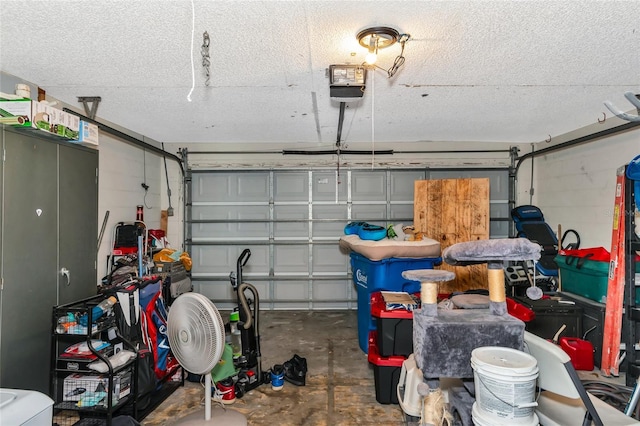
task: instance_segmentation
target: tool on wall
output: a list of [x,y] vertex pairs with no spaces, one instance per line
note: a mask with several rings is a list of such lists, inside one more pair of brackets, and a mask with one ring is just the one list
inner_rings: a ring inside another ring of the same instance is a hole
[[110,210],[107,210],[104,217],[100,232],[98,237],[97,244],[97,249],[99,250],[104,234],[108,220],[110,214]]
[[[167,166],[166,157],[163,157],[165,173],[166,182],[167,186],[167,190],[168,202],[169,206],[167,209],[167,216],[173,216],[174,214],[174,210],[171,203],[171,190],[169,182],[168,171]],[[161,146],[164,151],[164,143],[162,143]]]

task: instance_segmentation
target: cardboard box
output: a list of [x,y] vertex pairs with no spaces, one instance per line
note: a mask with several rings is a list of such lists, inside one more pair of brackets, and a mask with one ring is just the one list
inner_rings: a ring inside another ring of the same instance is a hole
[[32,101],[32,127],[55,134],[66,139],[77,140],[79,135],[80,121],[79,117],[61,110],[44,103]]
[[72,140],[71,142],[77,143],[88,146],[98,146],[99,140],[99,129],[97,125],[90,123],[86,121],[80,120],[78,137],[77,140]]
[[14,100],[10,99],[0,98],[0,123],[21,127],[25,127],[30,128],[32,125],[32,101],[26,98],[16,99]]

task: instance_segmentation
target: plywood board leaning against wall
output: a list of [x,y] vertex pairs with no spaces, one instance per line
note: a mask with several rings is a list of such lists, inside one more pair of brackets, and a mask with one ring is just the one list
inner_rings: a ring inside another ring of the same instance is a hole
[[[456,243],[485,239],[489,239],[490,197],[490,187],[488,178],[467,178],[461,179],[421,180],[414,182],[414,228],[428,237],[440,242],[442,250]],[[452,281],[440,284],[439,293],[447,293],[472,289],[488,288],[486,264],[453,267],[444,263],[437,269],[449,270],[456,274],[456,278]]]

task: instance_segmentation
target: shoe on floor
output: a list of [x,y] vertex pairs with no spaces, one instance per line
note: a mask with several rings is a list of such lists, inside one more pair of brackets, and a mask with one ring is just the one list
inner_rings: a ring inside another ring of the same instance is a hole
[[285,372],[284,379],[289,382],[297,386],[304,386],[306,381],[307,365],[306,358],[300,357],[299,355],[295,354],[291,360],[285,362],[283,365]]
[[214,392],[213,399],[218,401],[226,405],[233,404],[236,400],[234,383],[232,378],[227,378],[216,383]]

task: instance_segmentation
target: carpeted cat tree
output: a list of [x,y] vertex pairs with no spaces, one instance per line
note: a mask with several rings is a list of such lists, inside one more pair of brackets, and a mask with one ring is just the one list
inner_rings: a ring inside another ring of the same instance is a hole
[[463,266],[484,263],[488,263],[489,305],[487,309],[469,309],[437,310],[438,282],[453,279],[444,275],[442,271],[416,270],[403,272],[403,278],[421,282],[422,308],[414,312],[413,325],[414,356],[417,364],[426,379],[443,377],[466,378],[474,377],[470,362],[472,349],[484,346],[501,346],[522,350],[524,339],[524,323],[507,313],[503,266],[504,261],[538,260],[540,256],[540,246],[523,237],[514,239],[497,239],[473,241],[455,244],[445,249],[442,255],[445,262],[454,266]]
[[[437,310],[438,283],[453,279],[454,274],[448,271],[430,270],[414,270],[404,271],[402,275],[405,279],[421,282],[421,309],[414,311],[413,320],[413,335],[414,355],[417,366],[422,372],[426,383],[432,387],[437,387],[438,380],[443,377],[466,379],[473,378],[473,370],[471,366],[471,353],[475,348],[487,346],[498,346],[523,350],[525,323],[507,313],[505,284],[503,268],[503,262],[510,261],[536,260],[540,258],[540,246],[523,237],[513,239],[497,239],[473,241],[455,244],[445,249],[442,254],[443,260],[450,265],[459,266],[487,263],[488,267],[489,299],[488,307],[473,309]],[[469,403],[468,416],[471,407]],[[472,300],[470,305],[475,305]],[[469,401],[463,401],[464,405]]]

